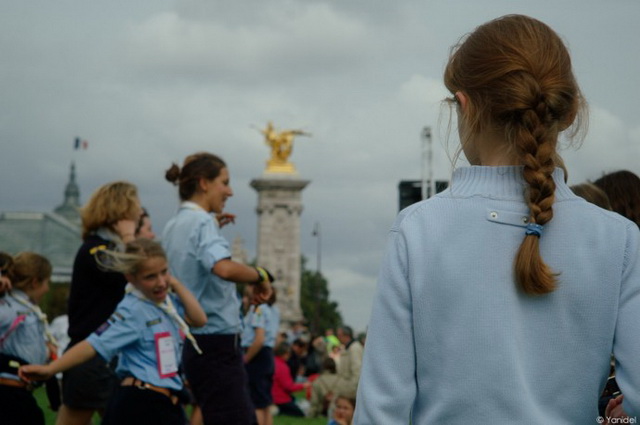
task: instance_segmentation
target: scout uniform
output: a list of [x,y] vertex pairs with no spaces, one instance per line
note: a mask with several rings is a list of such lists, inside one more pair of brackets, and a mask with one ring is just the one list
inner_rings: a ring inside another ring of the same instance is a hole
[[274,366],[273,349],[276,334],[272,325],[273,317],[271,309],[269,305],[265,303],[260,305],[251,305],[249,310],[243,320],[244,327],[242,335],[242,346],[245,351],[251,346],[255,339],[255,329],[260,328],[265,329],[265,337],[263,345],[258,353],[245,365],[249,379],[249,386],[251,398],[256,408],[265,408],[272,404],[271,389],[273,381]]
[[0,299],[0,408],[2,423],[6,425],[17,424],[21,425],[44,424],[44,416],[31,392],[32,388],[18,377],[18,369],[20,365],[32,363],[40,364],[45,363],[50,359],[50,353],[47,341],[55,344],[55,340],[50,334],[46,317],[39,307],[31,302],[23,291],[15,289]]
[[250,398],[240,342],[241,320],[239,313],[241,303],[237,295],[235,282],[227,281],[212,273],[212,268],[218,261],[231,258],[229,242],[220,234],[219,227],[214,217],[195,203],[187,201],[182,203],[178,212],[167,224],[162,235],[162,244],[168,259],[171,273],[179,279],[196,297],[207,316],[207,324],[194,330],[194,335],[205,354],[199,356],[189,344],[185,345],[183,361],[186,376],[205,420],[212,423],[228,423],[236,425],[252,425],[255,421],[255,409]]
[[129,283],[127,293],[111,317],[90,336],[86,339],[101,357],[108,360],[117,354],[119,358],[116,373],[120,380],[120,385],[110,400],[102,424],[152,424],[181,425],[185,423],[185,414],[179,401],[183,391],[183,383],[178,371],[180,362],[184,336],[192,337],[186,325],[180,316],[184,314],[182,306],[175,294],[169,294],[162,304],[156,304],[146,298]]

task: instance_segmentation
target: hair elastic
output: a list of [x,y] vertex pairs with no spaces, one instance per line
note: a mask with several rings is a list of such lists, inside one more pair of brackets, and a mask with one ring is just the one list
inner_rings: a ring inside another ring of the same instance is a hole
[[543,230],[543,226],[535,223],[530,223],[526,225],[526,232],[525,230],[526,235],[535,235],[539,237],[541,236]]

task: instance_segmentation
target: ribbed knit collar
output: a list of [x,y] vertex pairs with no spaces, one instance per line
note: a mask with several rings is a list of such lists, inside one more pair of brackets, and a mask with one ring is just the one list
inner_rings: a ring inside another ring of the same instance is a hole
[[[450,192],[453,197],[483,196],[495,199],[522,199],[524,191],[528,186],[524,179],[522,174],[523,166],[501,166],[497,167],[477,166],[460,167],[454,171],[450,188]],[[553,177],[556,184],[555,200],[575,196],[566,184],[564,180],[564,171],[560,168],[556,168],[553,173]]]

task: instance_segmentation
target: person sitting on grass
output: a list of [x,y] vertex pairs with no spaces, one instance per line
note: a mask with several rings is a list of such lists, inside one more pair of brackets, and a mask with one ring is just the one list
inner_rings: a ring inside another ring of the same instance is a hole
[[305,415],[292,397],[293,393],[307,388],[311,385],[308,382],[295,384],[293,380],[287,362],[291,352],[291,347],[289,343],[285,342],[281,342],[276,348],[274,352],[275,358],[275,371],[273,379],[272,396],[274,404],[278,407],[280,415],[285,415],[299,417],[304,417]]

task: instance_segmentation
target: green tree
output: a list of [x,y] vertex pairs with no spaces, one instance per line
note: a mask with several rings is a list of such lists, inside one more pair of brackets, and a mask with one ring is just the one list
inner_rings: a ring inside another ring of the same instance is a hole
[[338,303],[329,299],[329,290],[327,281],[320,272],[308,270],[306,267],[307,259],[303,256],[301,259],[301,268],[302,272],[300,301],[303,314],[309,326],[310,332],[314,335],[323,333],[325,329],[334,328],[342,324],[342,318],[338,308]]

